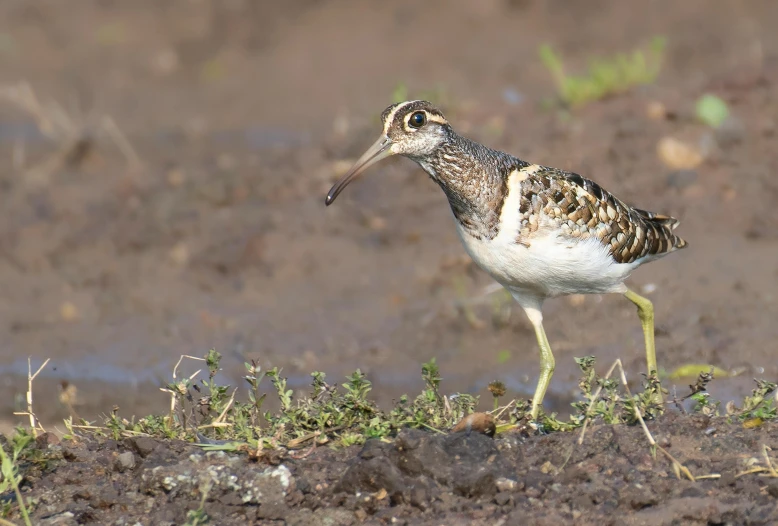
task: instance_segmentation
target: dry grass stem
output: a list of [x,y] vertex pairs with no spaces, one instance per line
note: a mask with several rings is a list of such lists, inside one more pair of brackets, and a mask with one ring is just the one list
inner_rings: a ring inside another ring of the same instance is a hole
[[771,451],[771,448],[765,444],[762,444],[762,453],[765,460],[765,463],[768,469],[771,476],[777,478],[778,478],[778,473],[774,467],[772,462],[767,451]]
[[498,421],[505,411],[510,408],[514,407],[517,400],[513,399],[507,404],[497,408],[496,410],[490,412],[488,413],[493,413],[493,418],[494,416],[495,421]]
[[33,411],[33,407],[32,386],[33,382],[38,375],[45,367],[49,362],[51,358],[47,358],[34,374],[32,373],[30,356],[28,358],[28,388],[26,394],[27,412],[14,412],[14,415],[25,416],[29,416],[30,426],[33,436],[37,437],[38,428],[39,430],[45,433],[45,429],[39,423]]
[[231,396],[224,409],[223,410],[214,421],[213,424],[221,424],[228,412],[232,407],[234,403],[237,390],[238,387],[234,388]]
[[[174,367],[172,375],[173,379],[172,385],[178,386],[179,384],[177,378],[178,369],[184,359],[189,359],[197,361],[207,361],[203,358],[182,354]],[[178,394],[175,390],[166,388],[159,388],[163,392],[170,393],[171,398],[170,407],[170,417],[174,419],[178,398]],[[191,375],[188,379],[189,382],[196,377],[201,372],[201,368]]]

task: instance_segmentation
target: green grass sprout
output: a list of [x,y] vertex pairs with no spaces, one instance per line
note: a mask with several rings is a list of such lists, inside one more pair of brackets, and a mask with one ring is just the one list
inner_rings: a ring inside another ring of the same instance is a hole
[[623,93],[639,85],[651,84],[655,81],[662,68],[667,40],[661,36],[656,36],[651,41],[646,50],[639,49],[629,53],[619,53],[612,57],[591,59],[587,73],[583,75],[567,75],[562,58],[547,44],[541,46],[539,50],[540,59],[551,74],[557,87],[557,98],[564,105],[571,108],[579,107],[612,95]]

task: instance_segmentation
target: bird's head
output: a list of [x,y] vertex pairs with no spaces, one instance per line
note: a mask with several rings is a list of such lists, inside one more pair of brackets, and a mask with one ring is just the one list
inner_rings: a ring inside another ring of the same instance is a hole
[[327,205],[331,204],[347,185],[372,165],[383,159],[392,155],[401,155],[416,161],[421,161],[430,156],[451,138],[453,132],[448,122],[441,112],[427,101],[416,100],[394,104],[385,109],[382,114],[383,130],[379,138],[363,155],[355,164],[330,190],[325,201]]

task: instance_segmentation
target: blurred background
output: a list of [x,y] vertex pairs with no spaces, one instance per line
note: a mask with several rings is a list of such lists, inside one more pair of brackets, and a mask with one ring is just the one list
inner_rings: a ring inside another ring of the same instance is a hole
[[[757,376],[776,380],[778,237],[776,126],[778,118],[778,13],[773,0],[619,2],[615,0],[356,1],[145,0],[3,1],[0,7],[0,382],[5,420],[23,407],[29,356],[33,369],[52,358],[35,381],[35,409],[46,422],[74,413],[89,418],[118,404],[125,415],[166,409],[169,397],[160,391],[181,354],[201,356],[211,347],[221,352],[224,379],[239,386],[247,359],[283,368],[292,388],[305,390],[314,369],[336,382],[357,368],[367,372],[381,403],[421,387],[420,364],[436,357],[446,392],[465,391],[488,397],[487,382],[503,380],[510,396],[530,396],[538,374],[538,355],[532,330],[524,316],[463,253],[443,194],[410,160],[394,159],[375,167],[329,208],[323,206],[324,193],[379,134],[379,113],[393,101],[424,97],[440,106],[460,133],[528,160],[572,170],[596,180],[629,204],[678,217],[690,248],[637,271],[630,284],[656,302],[658,357],[666,387],[685,392],[701,364],[716,366],[719,379],[709,386],[714,398],[741,400]],[[601,373],[619,357],[636,383],[645,367],[642,334],[633,306],[622,298],[589,296],[554,300],[546,303],[546,328],[557,357],[557,369],[546,402],[563,413],[578,389],[574,356],[596,355]]]

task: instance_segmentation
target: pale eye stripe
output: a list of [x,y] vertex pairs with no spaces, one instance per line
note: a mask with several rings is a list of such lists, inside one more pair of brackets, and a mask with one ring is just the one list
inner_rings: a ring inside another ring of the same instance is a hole
[[447,120],[436,115],[432,115],[428,113],[427,114],[427,118],[428,122],[434,122],[443,125],[447,125],[449,124]]
[[394,118],[400,110],[417,101],[408,101],[399,104],[388,114],[384,123],[384,133],[387,134],[389,130],[390,125],[394,120]]

